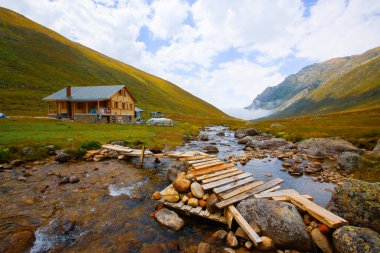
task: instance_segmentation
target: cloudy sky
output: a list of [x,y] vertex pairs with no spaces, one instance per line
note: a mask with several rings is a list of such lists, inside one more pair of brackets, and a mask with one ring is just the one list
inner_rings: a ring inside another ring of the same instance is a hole
[[304,0],[235,0],[160,0],[154,1],[128,0],[0,0],[0,6],[14,10],[35,21],[56,31],[70,39],[110,56],[168,80],[223,110],[236,115],[242,113],[240,109],[250,104],[253,98],[267,87],[278,84],[288,75],[296,72],[306,65],[335,57],[357,54],[380,45],[380,0],[374,0]]

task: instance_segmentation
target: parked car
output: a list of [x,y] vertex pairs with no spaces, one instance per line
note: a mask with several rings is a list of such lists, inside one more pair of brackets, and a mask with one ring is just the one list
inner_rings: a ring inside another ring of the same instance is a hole
[[172,126],[174,125],[172,120],[167,118],[150,118],[150,119],[146,121],[147,125],[164,126]]
[[2,113],[0,113],[0,118],[9,118],[9,117]]

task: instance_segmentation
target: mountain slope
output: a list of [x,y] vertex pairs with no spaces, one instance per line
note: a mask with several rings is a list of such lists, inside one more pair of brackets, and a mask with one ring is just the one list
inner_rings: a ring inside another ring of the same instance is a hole
[[0,7],[0,90],[0,111],[7,114],[32,115],[42,115],[46,114],[47,105],[40,99],[66,86],[106,85],[125,84],[138,102],[138,107],[150,111],[162,111],[172,116],[188,115],[202,117],[222,118],[228,116],[218,109],[169,82],[99,53],[84,46],[71,41],[60,35],[12,11]]
[[306,67],[297,73],[286,78],[283,82],[276,86],[267,88],[264,92],[257,96],[248,108],[251,109],[261,108],[275,110],[276,113],[270,117],[282,117],[313,113],[321,113],[332,112],[355,108],[377,105],[380,99],[380,48],[375,48],[360,55],[332,59],[318,64],[314,64]]

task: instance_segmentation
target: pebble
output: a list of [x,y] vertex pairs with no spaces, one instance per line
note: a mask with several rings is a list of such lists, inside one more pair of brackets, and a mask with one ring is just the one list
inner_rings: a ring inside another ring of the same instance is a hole
[[26,171],[24,174],[24,177],[29,177],[33,175],[34,174],[30,171]]
[[231,248],[223,248],[221,251],[221,253],[235,253],[236,251]]
[[244,247],[245,245],[245,249],[246,247],[249,251],[250,250],[252,249],[254,244],[250,241],[246,241]]
[[187,203],[187,205],[194,207],[197,207],[198,205],[198,199],[194,198],[190,198]]
[[26,181],[26,177],[22,176],[21,176],[16,179],[19,181],[24,181],[25,182]]
[[268,174],[265,174],[265,176],[270,177],[274,176],[270,173],[266,173]]
[[204,191],[202,187],[199,183],[195,182],[194,181],[191,185],[191,192],[194,197],[200,199],[202,199],[204,195]]
[[310,225],[313,229],[318,227],[318,223],[316,221],[312,221],[311,220]]
[[318,229],[319,229],[321,233],[326,234],[328,234],[331,230],[329,227],[322,223],[319,223],[318,225]]
[[202,199],[198,201],[198,205],[203,208],[206,207],[207,201],[203,199]]
[[211,248],[210,244],[203,242],[201,242],[198,246],[198,248],[197,253],[209,253],[211,252]]
[[79,177],[75,175],[71,175],[69,178],[69,182],[72,183],[76,183],[80,181]]
[[181,200],[182,203],[186,203],[189,199],[189,197],[185,196],[183,196]]
[[226,245],[233,248],[237,246],[238,246],[238,242],[236,237],[234,233],[231,231],[229,232],[228,233],[226,239]]
[[334,253],[333,248],[330,241],[329,240],[326,236],[322,234],[318,228],[316,228],[311,232],[311,236],[316,245],[321,249],[323,253]]
[[303,218],[303,221],[306,226],[309,226],[311,222],[310,217],[308,214],[305,214]]
[[224,230],[219,230],[215,232],[214,232],[211,237],[211,240],[216,241],[222,241],[226,238],[227,234],[228,233]]
[[263,251],[269,251],[274,250],[274,244],[272,239],[268,237],[264,236],[261,237],[261,238],[263,242],[262,243],[261,245],[257,246],[257,249]]
[[161,198],[160,192],[157,191],[153,193],[152,196],[153,199],[158,200]]
[[209,194],[205,194],[203,197],[203,200],[207,200],[209,196]]

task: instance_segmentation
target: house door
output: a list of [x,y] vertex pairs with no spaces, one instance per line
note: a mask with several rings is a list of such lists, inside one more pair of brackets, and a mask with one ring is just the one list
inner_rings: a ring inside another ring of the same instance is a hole
[[73,113],[72,102],[67,102],[68,113],[68,117],[71,118],[73,118]]

